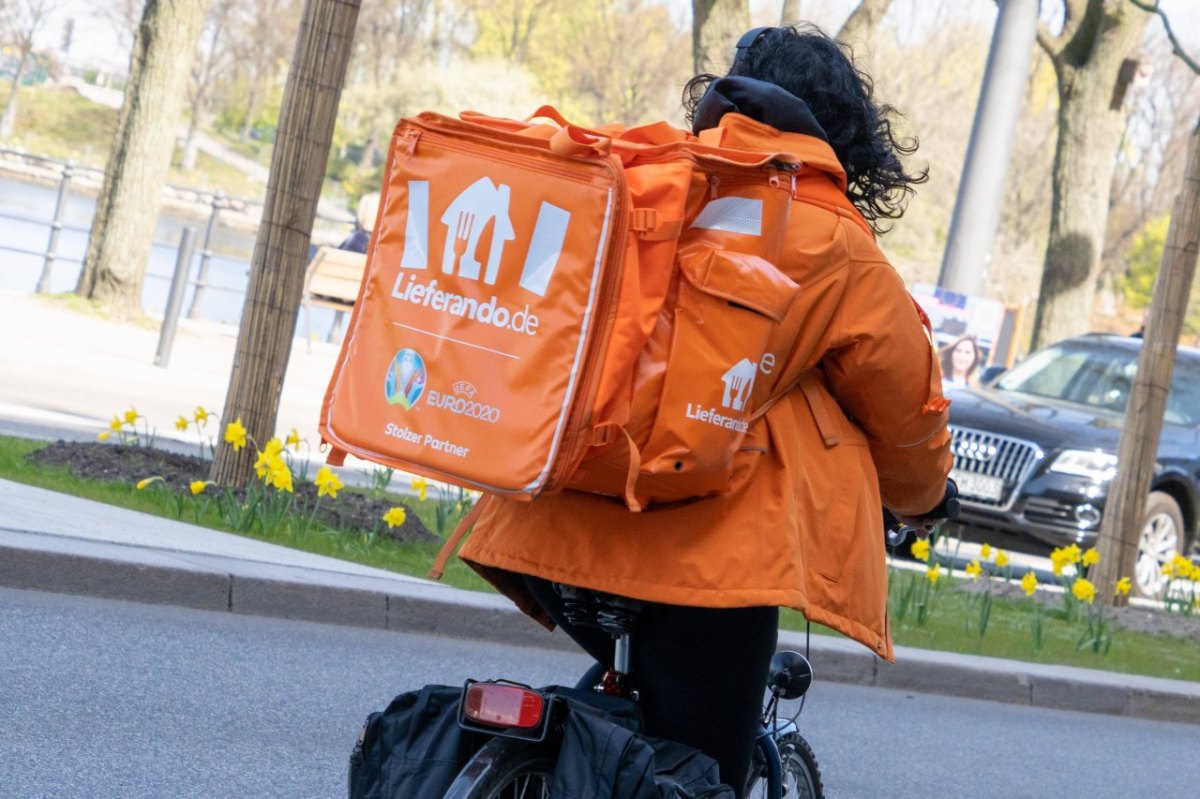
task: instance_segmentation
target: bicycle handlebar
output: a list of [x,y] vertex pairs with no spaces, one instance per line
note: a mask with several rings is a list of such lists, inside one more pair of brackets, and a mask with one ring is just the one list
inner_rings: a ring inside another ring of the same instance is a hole
[[[923,521],[934,522],[957,518],[960,512],[960,505],[957,486],[953,480],[948,478],[942,499],[936,506],[918,517]],[[895,547],[904,543],[912,527],[901,523],[885,506],[883,510],[884,527],[888,545]]]

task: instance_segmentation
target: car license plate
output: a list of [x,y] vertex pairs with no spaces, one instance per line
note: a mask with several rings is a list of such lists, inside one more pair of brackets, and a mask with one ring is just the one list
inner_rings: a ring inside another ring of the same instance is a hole
[[960,495],[970,498],[999,502],[1003,493],[1004,483],[1003,479],[984,475],[980,475],[955,469],[951,471],[950,476],[957,484]]

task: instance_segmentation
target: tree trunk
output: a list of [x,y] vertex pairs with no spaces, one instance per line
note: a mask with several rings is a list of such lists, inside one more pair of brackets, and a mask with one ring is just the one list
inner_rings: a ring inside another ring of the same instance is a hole
[[18,102],[17,98],[21,80],[23,78],[26,59],[24,55],[19,62],[13,79],[11,90],[0,121],[0,138],[8,139],[14,135]]
[[694,70],[696,74],[708,72],[724,73],[731,64],[734,47],[738,39],[749,27],[749,12],[747,0],[692,0],[693,14],[693,48]]
[[1119,445],[1118,472],[1109,492],[1098,544],[1100,556],[1096,584],[1101,601],[1115,602],[1114,589],[1119,577],[1132,576],[1137,562],[1144,512],[1154,468],[1176,353],[1200,251],[1200,120],[1191,137],[1184,182],[1176,201],[1149,314],[1137,374],[1132,388]]
[[873,39],[875,31],[892,4],[893,0],[862,0],[846,20],[836,37],[838,41],[854,44],[864,43],[869,46]]
[[140,314],[142,284],[150,253],[164,183],[175,144],[175,126],[180,114],[193,53],[205,18],[209,0],[147,0],[132,50],[128,85],[106,166],[104,184],[96,206],[86,258],[76,291],[81,295],[98,301],[120,317],[130,318]]
[[784,0],[782,4],[781,19],[781,25],[790,25],[800,20],[801,4],[800,0]]
[[1092,0],[1084,24],[1091,34],[1078,34],[1068,47],[1053,57],[1059,87],[1058,136],[1053,169],[1051,220],[1032,341],[1036,348],[1089,330],[1107,220],[1111,185],[1124,122],[1123,90],[1117,83],[1122,61],[1134,52],[1141,41],[1149,16],[1126,4]]
[[[262,220],[259,228],[233,366],[222,418],[226,424],[240,419],[251,437],[262,447],[273,434],[302,293],[307,253],[331,144],[338,105],[350,57],[360,0],[306,0],[297,44],[285,89]],[[245,485],[252,479],[255,454],[250,446],[237,453],[229,444],[220,443],[211,472],[211,479],[221,485]]]
[[239,133],[239,140],[244,141],[249,139],[254,125],[255,117],[257,116],[259,103],[259,84],[261,80],[261,76],[255,75],[254,79],[251,81],[246,114],[242,127]]
[[376,124],[372,123],[371,131],[366,144],[363,149],[358,163],[359,169],[368,170],[372,168],[379,150],[379,142],[381,138],[381,134]]
[[180,165],[181,170],[190,171],[196,168],[198,150],[198,120],[199,110],[193,107],[193,114],[188,126],[186,137],[183,144]]

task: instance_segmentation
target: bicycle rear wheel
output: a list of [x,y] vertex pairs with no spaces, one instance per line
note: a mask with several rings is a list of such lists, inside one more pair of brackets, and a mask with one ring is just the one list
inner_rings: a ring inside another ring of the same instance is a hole
[[[776,739],[782,767],[782,783],[780,796],[784,799],[823,799],[824,795],[819,769],[814,753],[808,743],[799,733],[789,732]],[[776,799],[769,791],[765,758],[760,747],[755,753],[745,795],[749,799]]]
[[445,799],[548,799],[555,765],[554,758],[544,745],[512,739],[494,738],[478,751],[462,770],[445,794]]

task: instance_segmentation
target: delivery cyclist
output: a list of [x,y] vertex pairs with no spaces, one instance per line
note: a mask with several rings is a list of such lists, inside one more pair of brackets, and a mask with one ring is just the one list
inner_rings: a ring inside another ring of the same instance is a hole
[[804,378],[750,428],[730,492],[631,514],[620,500],[570,490],[529,503],[490,497],[460,556],[528,613],[548,625],[559,624],[599,662],[611,658],[612,642],[603,632],[566,625],[556,584],[584,587],[649,602],[638,618],[631,668],[648,734],[688,743],[718,760],[722,780],[740,791],[748,769],[767,667],[775,648],[779,606],[794,608],[811,620],[838,630],[889,661],[894,656],[886,619],[887,580],[880,507],[916,520],[942,499],[951,459],[939,364],[920,311],[875,241],[925,174],[909,174],[898,157],[914,150],[896,139],[888,118],[891,109],[872,100],[872,84],[837,43],[813,27],[757,29],[744,37],[728,77],[694,77],[684,94],[693,128],[727,147],[793,153],[802,163],[779,268],[802,287],[786,320],[791,343],[780,363]]

